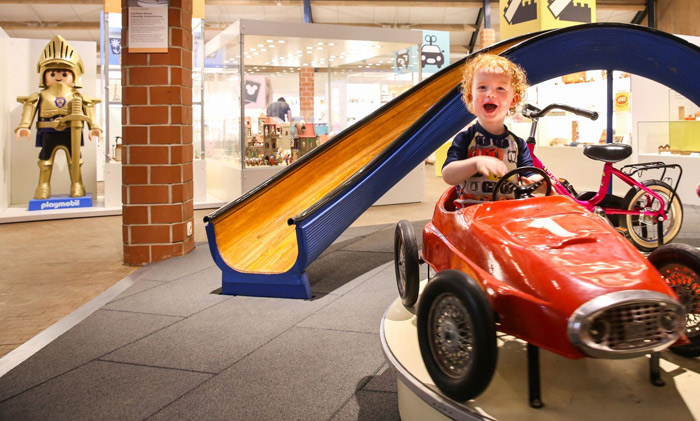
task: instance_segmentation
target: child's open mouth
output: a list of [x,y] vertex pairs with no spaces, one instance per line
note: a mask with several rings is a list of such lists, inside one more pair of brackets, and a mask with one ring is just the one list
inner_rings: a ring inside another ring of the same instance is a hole
[[483,105],[484,110],[490,113],[496,110],[497,106],[496,104],[488,103],[489,104],[484,104],[484,107]]

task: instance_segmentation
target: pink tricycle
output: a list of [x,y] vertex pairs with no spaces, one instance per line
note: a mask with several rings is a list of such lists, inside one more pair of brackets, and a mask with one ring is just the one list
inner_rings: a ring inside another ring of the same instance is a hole
[[[560,194],[570,196],[578,203],[590,210],[605,215],[640,251],[650,251],[673,240],[680,231],[683,218],[683,207],[676,191],[683,170],[679,165],[654,162],[625,165],[620,170],[612,165],[629,157],[633,151],[630,145],[615,143],[589,145],[584,148],[584,155],[592,159],[605,162],[599,190],[595,192],[584,192],[580,194],[566,180],[555,177],[545,166],[535,154],[535,135],[539,118],[556,109],[567,111],[594,120],[598,119],[598,113],[562,104],[551,104],[542,109],[526,103],[522,111],[522,115],[532,120],[531,130],[527,142],[535,166],[545,171],[551,179],[554,190]],[[623,198],[609,193],[613,175],[629,185],[630,189]],[[662,172],[660,179],[652,179],[641,181],[634,178],[649,170],[658,170]],[[677,175],[674,179],[666,174]]]

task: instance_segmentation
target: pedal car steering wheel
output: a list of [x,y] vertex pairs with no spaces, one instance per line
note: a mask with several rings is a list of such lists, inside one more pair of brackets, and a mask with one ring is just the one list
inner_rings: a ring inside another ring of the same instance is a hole
[[[550,196],[552,193],[552,183],[548,175],[542,170],[538,168],[530,166],[517,168],[505,174],[495,185],[492,195],[492,201],[498,200],[498,194],[514,193],[515,199],[520,199],[533,197],[532,193],[534,193],[542,184],[546,184],[546,189],[545,196]],[[541,180],[531,184],[524,184],[522,177],[526,175],[531,175],[535,173],[543,178]],[[510,180],[517,176],[516,181]]]

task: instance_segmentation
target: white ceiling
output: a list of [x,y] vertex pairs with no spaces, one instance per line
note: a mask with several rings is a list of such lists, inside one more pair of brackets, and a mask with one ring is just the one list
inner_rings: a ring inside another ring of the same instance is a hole
[[[378,26],[439,30],[449,30],[453,53],[464,53],[470,42],[479,11],[484,1],[472,0],[423,1],[359,0],[310,0],[313,23]],[[100,34],[100,16],[103,6],[103,0],[0,0],[0,25],[10,37],[49,39],[58,34],[70,40],[94,41],[99,44]],[[240,19],[293,22],[304,22],[303,0],[207,0],[205,4],[205,16],[206,24],[205,39],[209,40],[230,24]],[[645,0],[597,0],[596,17],[598,22],[632,22],[637,12],[644,11]],[[491,0],[492,28],[498,30],[498,0]]]

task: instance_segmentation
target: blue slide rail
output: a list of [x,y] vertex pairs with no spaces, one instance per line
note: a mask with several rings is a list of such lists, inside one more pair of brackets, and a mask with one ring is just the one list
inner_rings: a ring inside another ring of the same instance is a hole
[[[207,228],[212,255],[223,272],[223,292],[228,294],[298,298],[310,298],[311,294],[305,269],[367,209],[430,154],[474,119],[462,102],[460,88],[456,86],[383,152],[347,181],[302,213],[289,219],[289,224],[295,225],[298,244],[298,259],[287,273],[273,275],[240,273],[230,268],[224,263],[216,249],[213,229],[210,223]],[[655,30],[635,25],[595,23],[539,33],[501,53],[524,68],[532,85],[560,76],[581,71],[602,69],[623,71],[639,75],[660,83],[682,94],[696,104],[700,104],[700,85],[697,80],[700,70],[700,48],[680,38]],[[442,71],[465,64],[468,57]]]

